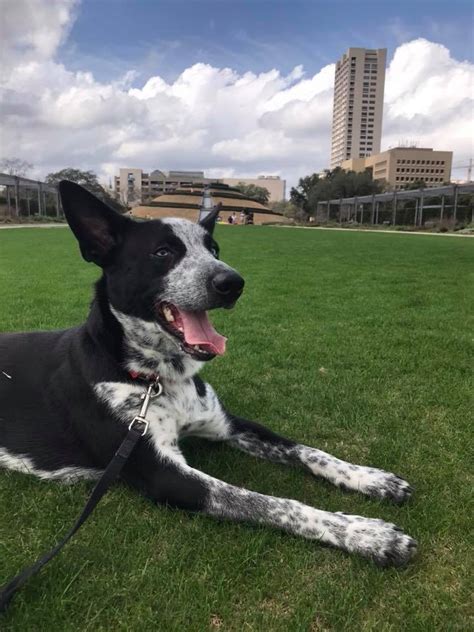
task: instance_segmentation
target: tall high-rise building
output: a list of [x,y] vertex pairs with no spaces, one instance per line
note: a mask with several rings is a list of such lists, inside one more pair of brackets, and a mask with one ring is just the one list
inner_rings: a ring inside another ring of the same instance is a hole
[[355,158],[362,158],[380,152],[386,60],[386,49],[349,48],[336,64],[334,94],[331,157],[331,168],[339,167],[344,160]]

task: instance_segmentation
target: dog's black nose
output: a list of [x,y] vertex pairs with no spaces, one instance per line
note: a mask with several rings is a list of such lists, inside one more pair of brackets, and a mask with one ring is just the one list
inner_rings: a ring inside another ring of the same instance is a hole
[[212,286],[217,294],[228,302],[235,301],[241,294],[245,283],[243,278],[237,273],[233,271],[227,271],[223,272],[219,272],[212,280]]

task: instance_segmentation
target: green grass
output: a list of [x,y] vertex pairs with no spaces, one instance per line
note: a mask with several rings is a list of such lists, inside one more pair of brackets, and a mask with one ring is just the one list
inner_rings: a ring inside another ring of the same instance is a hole
[[[473,629],[469,616],[472,508],[469,452],[472,447],[470,384],[471,300],[468,277],[473,261],[473,243],[468,239],[265,228],[218,228],[223,258],[240,270],[248,281],[244,296],[234,311],[215,313],[214,322],[229,336],[228,355],[206,367],[204,373],[230,410],[261,421],[277,431],[350,460],[392,470],[406,477],[417,490],[411,502],[401,507],[342,492],[297,470],[257,460],[223,446],[188,440],[184,447],[189,463],[231,483],[270,494],[291,497],[323,509],[361,514],[396,522],[420,541],[420,554],[406,570],[380,570],[365,560],[269,529],[214,521],[206,517],[159,508],[120,485],[101,502],[93,517],[55,561],[27,585],[13,603],[0,628],[20,631],[201,630],[336,630],[419,631]],[[23,330],[71,326],[84,319],[97,269],[82,262],[71,234],[65,229],[0,231],[0,330]],[[84,483],[68,487],[9,472],[0,473],[0,579],[8,577],[49,548],[76,517],[92,485]]]

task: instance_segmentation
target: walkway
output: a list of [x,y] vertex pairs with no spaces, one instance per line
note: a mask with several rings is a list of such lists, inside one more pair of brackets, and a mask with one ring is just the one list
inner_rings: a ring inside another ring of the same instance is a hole
[[410,231],[378,229],[352,228],[312,226],[308,226],[272,225],[271,228],[292,228],[313,230],[334,231],[361,232],[407,235],[426,235],[446,237],[474,237],[474,234],[444,233],[436,233],[421,231]]

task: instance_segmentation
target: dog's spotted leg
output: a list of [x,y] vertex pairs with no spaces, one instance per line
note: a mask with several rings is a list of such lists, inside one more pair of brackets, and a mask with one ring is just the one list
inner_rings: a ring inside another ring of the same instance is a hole
[[408,562],[416,551],[416,542],[394,525],[381,520],[324,511],[305,505],[295,500],[268,496],[230,485],[181,463],[172,464],[168,459],[161,470],[156,471],[153,481],[154,490],[148,493],[158,502],[184,509],[198,511],[216,518],[247,522],[275,527],[293,534],[334,546],[349,552],[360,554],[383,566],[394,565],[399,566]]
[[278,435],[259,424],[229,415],[230,428],[228,440],[229,444],[255,456],[283,463],[303,466],[313,474],[319,476],[344,489],[357,491],[376,498],[384,498],[400,503],[408,499],[411,494],[412,490],[407,482],[394,474],[379,469],[348,463],[320,450],[303,445]]

